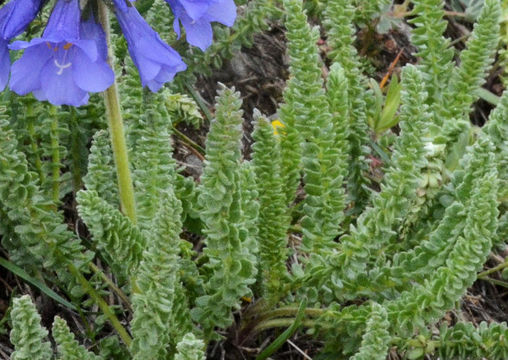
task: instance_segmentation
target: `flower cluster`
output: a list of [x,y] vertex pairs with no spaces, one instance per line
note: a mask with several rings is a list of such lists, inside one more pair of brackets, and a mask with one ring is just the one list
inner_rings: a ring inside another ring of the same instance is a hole
[[[114,83],[114,74],[107,60],[108,54],[105,33],[91,10],[84,11],[80,6],[80,0],[57,0],[41,37],[26,41],[9,42],[22,33],[37,15],[48,0],[12,0],[0,9],[0,91],[4,89],[8,83],[11,90],[20,95],[31,93],[39,100],[46,100],[53,104],[79,106],[86,104],[90,93],[103,91]],[[139,71],[142,85],[155,92],[165,83],[172,80],[176,73],[185,70],[186,66],[179,54],[162,40],[159,36],[142,17],[130,0],[112,0],[114,12],[127,42],[129,52]],[[233,25],[236,15],[236,7],[233,0],[166,0],[174,13],[174,28],[180,38],[180,22],[186,31],[186,38],[189,43],[204,50],[211,44],[213,35],[210,22],[219,22],[228,26]],[[11,64],[9,50],[24,50],[23,54],[18,60]],[[104,0],[90,0],[95,2]]]

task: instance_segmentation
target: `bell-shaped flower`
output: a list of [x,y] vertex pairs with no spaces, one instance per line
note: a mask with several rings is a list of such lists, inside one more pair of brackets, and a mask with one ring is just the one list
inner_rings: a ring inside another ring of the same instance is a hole
[[29,42],[17,41],[9,46],[15,50],[25,49],[24,55],[12,65],[10,87],[16,93],[22,95],[32,92],[37,99],[46,100],[55,105],[67,105],[80,106],[86,104],[89,97],[88,92],[100,92],[108,88],[114,82],[114,74],[107,62],[107,51],[105,35],[100,25],[95,22],[93,16],[89,16],[86,21],[82,21],[79,5],[79,0],[58,0],[54,8],[42,37],[34,39]]
[[113,0],[116,6],[115,11],[118,21],[128,44],[128,49],[134,63],[138,69],[140,76],[142,85],[147,86],[151,91],[155,92],[159,90],[163,84],[173,79],[176,73],[185,70],[186,66],[178,53],[163,41],[160,37],[145,21],[134,6],[127,6],[124,0]]
[[28,25],[35,17],[40,9],[43,2],[42,0],[12,0],[0,9],[0,92],[4,89],[8,81],[10,70],[10,60],[8,48],[8,41],[22,33]]
[[213,40],[213,34],[211,22],[218,22],[227,26],[232,26],[236,18],[236,6],[233,0],[166,0],[169,4],[173,12],[175,19],[173,25],[175,31],[180,37],[180,22],[185,29],[187,42],[192,45],[199,47],[203,51],[211,45]]

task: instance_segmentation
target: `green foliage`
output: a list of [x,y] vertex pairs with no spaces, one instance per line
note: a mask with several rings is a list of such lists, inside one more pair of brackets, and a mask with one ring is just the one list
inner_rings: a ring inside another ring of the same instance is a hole
[[354,0],[350,1],[355,7],[355,16],[354,20],[358,23],[364,23],[369,24],[372,18],[377,15],[380,15],[380,12],[385,10],[388,5],[391,5],[392,1],[388,0]]
[[360,216],[355,227],[351,227],[350,234],[341,239],[342,253],[335,259],[331,259],[342,275],[341,277],[354,285],[357,277],[364,272],[367,264],[373,261],[383,263],[383,257],[390,253],[381,250],[396,243],[396,230],[400,227],[416,196],[416,190],[420,181],[420,171],[425,164],[423,160],[424,146],[421,135],[425,129],[426,109],[425,105],[426,93],[424,92],[420,74],[416,68],[408,66],[404,70],[402,86],[403,86],[401,116],[401,134],[398,138],[392,156],[392,162],[385,175],[385,179],[380,192],[373,194],[372,206],[367,208]]
[[204,344],[202,340],[196,338],[194,334],[188,332],[177,345],[177,350],[178,352],[175,356],[175,360],[203,360],[207,358],[203,349],[204,348]]
[[[317,42],[318,34],[317,28],[310,29],[300,1],[284,1],[287,16],[286,23],[291,63],[290,70],[293,76],[289,81],[284,96],[286,104],[281,107],[281,118],[286,125],[285,130],[290,138],[289,131],[298,132],[299,143],[292,146],[302,147],[300,151],[293,149],[294,155],[301,151],[301,159],[304,175],[303,179],[306,198],[303,207],[304,216],[302,220],[303,242],[304,250],[320,255],[324,252],[335,247],[333,240],[339,232],[338,225],[343,217],[342,212],[345,206],[342,187],[345,169],[340,156],[344,142],[336,142],[338,136],[330,113],[321,75],[318,50],[313,44]],[[298,167],[288,170],[283,168],[283,173],[290,184],[299,182]],[[283,147],[287,144],[283,142]]]
[[176,126],[176,118],[179,122],[183,122],[193,126],[194,128],[199,129],[203,123],[204,120],[195,101],[188,96],[184,94],[175,93],[177,94],[169,94],[165,102],[168,112],[171,117],[175,123]]
[[87,225],[99,249],[104,251],[109,257],[113,265],[120,274],[124,273],[119,269],[134,270],[138,267],[146,241],[138,227],[135,225],[117,209],[98,196],[97,192],[89,190],[84,191],[80,191],[76,196],[80,216]]
[[[497,173],[492,155],[489,155],[484,165],[483,174],[474,180],[471,201],[463,232],[459,237],[448,255],[446,263],[431,275],[430,280],[424,282],[423,287],[417,286],[402,294],[400,298],[386,305],[388,310],[391,325],[403,334],[405,329],[412,331],[416,328],[425,326],[426,322],[435,320],[455,304],[476,278],[476,274],[482,267],[490,251],[497,227],[498,212],[497,207]],[[492,148],[491,143],[484,139],[480,139],[476,146],[477,152],[489,152]]]
[[141,230],[147,229],[158,208],[160,192],[176,181],[175,161],[172,156],[173,150],[170,137],[172,125],[165,107],[164,101],[168,94],[164,91],[156,94],[144,93],[144,104],[141,110],[142,114],[131,122],[131,130],[136,129],[134,134],[136,138],[135,149],[132,153],[131,160],[133,167],[133,180],[135,188],[137,213]]
[[12,322],[12,329],[10,335],[11,343],[15,346],[15,350],[11,355],[11,360],[46,360],[50,359],[52,355],[51,344],[45,340],[48,334],[47,330],[40,326],[41,319],[36,309],[29,296],[26,295],[15,299],[14,298],[12,310],[10,314]]
[[114,161],[108,133],[102,129],[96,133],[93,137],[90,153],[88,160],[88,168],[87,175],[82,179],[87,190],[95,191],[103,199],[110,204],[119,207],[118,194],[118,190],[116,181],[116,175],[114,171]]
[[242,225],[245,229],[247,233],[244,243],[246,250],[251,254],[257,255],[259,250],[258,239],[258,223],[260,206],[258,202],[258,194],[255,171],[253,164],[249,161],[243,161],[240,170],[240,187],[239,185],[242,213]]
[[508,355],[508,351],[507,334],[508,330],[505,323],[493,323],[489,324],[482,322],[476,327],[470,323],[459,323],[451,328],[444,326],[441,327],[437,344],[439,357],[444,360],[462,358],[460,359],[473,358],[477,359],[484,358],[495,360],[505,359]]
[[497,160],[500,183],[500,200],[506,205],[508,198],[508,145],[507,141],[508,135],[508,92],[504,92],[497,107],[493,110],[485,127],[485,132],[489,134],[489,136],[495,147],[495,151]]
[[355,30],[352,22],[355,14],[355,9],[352,5],[350,0],[328,0],[325,9],[324,25],[328,33],[328,44],[331,49],[327,55],[332,61],[338,63],[344,68],[344,72],[347,82],[349,117],[348,115],[347,138],[350,145],[349,158],[349,169],[348,192],[350,200],[354,202],[356,212],[360,212],[366,204],[369,194],[366,186],[371,182],[366,176],[368,169],[368,163],[367,156],[370,150],[365,146],[369,143],[366,102],[370,95],[366,90],[367,86],[367,80],[361,71],[362,66],[356,50],[353,44],[355,37]]
[[388,330],[390,325],[387,319],[387,314],[385,308],[376,303],[373,303],[371,312],[368,321],[367,321],[365,333],[362,338],[361,346],[357,354],[350,358],[352,360],[384,360],[388,351],[390,336]]
[[260,207],[257,221],[259,244],[259,266],[263,287],[263,295],[269,302],[280,297],[283,285],[287,278],[286,262],[288,257],[287,244],[287,232],[290,220],[283,190],[284,183],[281,174],[281,158],[279,138],[274,133],[273,127],[268,120],[257,113],[255,128],[253,135],[255,142],[252,155]]
[[[61,318],[54,319],[53,336],[60,359],[103,359],[205,360],[208,350],[232,341],[237,349],[258,348],[266,330],[276,338],[258,357],[273,353],[301,327],[324,343],[321,358],[384,359],[389,350],[413,360],[425,357],[506,359],[506,324],[462,324],[435,332],[436,324],[451,308],[458,312],[462,296],[475,281],[490,252],[503,246],[508,234],[508,127],[508,92],[504,93],[483,130],[469,126],[468,115],[495,54],[500,8],[497,0],[486,0],[458,64],[454,66],[452,44],[445,38],[444,1],[415,0],[410,21],[418,64],[402,67],[400,84],[394,75],[385,95],[374,79],[366,79],[355,43],[356,24],[365,25],[363,32],[373,33],[377,15],[386,16],[388,1],[327,0],[312,1],[242,1],[234,29],[215,28],[216,43],[204,54],[191,47],[184,52],[190,71],[172,85],[175,92],[164,89],[156,95],[142,90],[124,39],[113,33],[113,51],[119,59],[117,67],[138,222],[134,223],[120,211],[112,149],[102,118],[104,109],[96,96],[84,109],[56,108],[5,92],[0,99],[0,232],[9,260],[41,285],[38,290],[53,286],[63,305],[68,306],[67,295],[83,321],[84,332],[75,337]],[[240,93],[220,85],[213,122],[203,121],[204,105],[191,85],[195,79],[232,57],[240,47],[252,45],[253,35],[270,27],[269,19],[283,19],[288,42],[289,77],[278,112],[282,126],[275,129],[268,119],[255,110],[252,153],[248,151],[250,123],[243,118]],[[13,359],[51,359],[54,355],[29,297],[15,298],[11,312]],[[177,168],[171,138],[174,126],[182,121],[196,128],[209,125],[203,174],[198,181]],[[162,15],[168,5],[163,1],[139,0],[136,6],[179,51],[184,43],[169,32],[173,21]],[[76,193],[77,211],[83,223],[76,220],[72,191]],[[77,343],[94,344],[93,353]],[[99,250],[97,258],[86,247]],[[79,242],[90,235],[93,241]],[[310,21],[303,9],[310,9]],[[112,326],[104,326],[106,316]]]
[[176,314],[180,321],[171,320],[175,299],[175,289],[181,286],[178,274],[179,235],[182,225],[179,221],[182,209],[179,201],[171,191],[167,191],[161,194],[160,207],[152,223],[152,231],[139,268],[137,279],[139,293],[134,293],[132,301],[134,312],[130,327],[134,338],[131,348],[133,359],[164,359],[167,353],[166,348],[170,343],[179,339],[169,339],[170,327],[174,328],[181,332],[188,330],[190,317],[185,320],[185,316],[190,314],[188,310]]
[[12,248],[15,261],[25,263],[30,259],[30,264],[42,266],[56,270],[65,271],[67,264],[71,263],[80,268],[93,255],[89,252],[85,252],[83,247],[73,233],[69,231],[64,223],[62,214],[56,210],[55,203],[45,196],[38,183],[36,174],[30,170],[25,155],[18,150],[18,144],[13,131],[6,121],[0,120],[0,131],[2,135],[0,142],[0,201],[6,216],[2,221],[7,221],[20,244],[11,243],[16,248]]
[[422,59],[419,64],[420,70],[424,75],[425,85],[425,89],[428,93],[428,102],[437,106],[442,104],[441,94],[447,86],[453,66],[453,59],[454,53],[449,40],[443,36],[448,24],[444,20],[444,2],[441,0],[417,0],[413,2],[413,13],[417,15],[410,22],[416,26],[412,31],[412,42],[418,49],[416,56]]
[[239,308],[241,297],[250,295],[251,291],[248,286],[255,282],[256,270],[255,254],[249,253],[248,241],[248,230],[243,222],[244,216],[241,187],[241,125],[242,121],[239,94],[230,89],[222,88],[217,99],[216,119],[212,122],[206,143],[207,153],[205,167],[201,180],[198,202],[201,208],[200,214],[205,227],[204,231],[206,246],[204,253],[208,258],[207,268],[209,275],[205,286],[206,294],[196,300],[197,307],[192,310],[193,318],[201,324],[208,333],[214,326],[227,327],[232,323],[231,310]]
[[479,98],[475,94],[475,90],[483,84],[485,76],[493,60],[499,40],[501,7],[499,0],[486,0],[477,22],[471,35],[466,44],[467,48],[460,53],[460,65],[454,69],[451,75],[449,87],[445,93],[443,104],[446,104],[445,113],[448,118],[453,119],[462,119],[470,112],[471,104]]
[[67,360],[99,360],[103,358],[90,352],[76,341],[74,334],[72,334],[65,321],[61,317],[56,316],[53,323],[52,332],[53,337],[57,345],[57,352],[59,356],[58,359]]
[[381,89],[377,82],[372,79],[371,78],[370,85],[373,89],[375,100],[375,110],[373,114],[369,119],[369,125],[375,133],[378,136],[395,126],[399,120],[396,113],[399,107],[401,99],[401,86],[396,75],[393,75],[388,87],[386,97],[383,96]]

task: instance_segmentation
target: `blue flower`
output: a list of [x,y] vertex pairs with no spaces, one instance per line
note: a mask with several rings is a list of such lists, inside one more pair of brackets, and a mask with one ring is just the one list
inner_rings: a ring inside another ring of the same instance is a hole
[[150,90],[154,92],[158,91],[163,84],[172,80],[177,72],[185,70],[186,66],[178,53],[163,41],[160,37],[146,22],[141,16],[134,6],[126,6],[125,0],[114,0],[116,7],[115,12],[121,28],[127,41],[129,52],[140,74],[142,86],[148,86]]
[[42,37],[34,39],[29,42],[19,41],[13,43],[9,48],[17,50],[26,49],[21,58],[12,65],[10,87],[16,93],[22,95],[32,92],[37,99],[46,100],[56,105],[67,105],[80,106],[86,104],[89,97],[88,92],[100,92],[108,88],[114,82],[114,74],[107,62],[107,50],[104,32],[91,15],[86,21],[81,21],[81,15],[78,0],[58,0],[54,8]]
[[211,22],[218,22],[228,26],[232,26],[236,18],[236,6],[233,0],[166,0],[169,4],[173,12],[175,18],[173,26],[176,33],[180,36],[180,22],[186,31],[187,42],[192,45],[199,47],[203,51],[212,44],[213,34]]
[[4,89],[8,81],[10,69],[10,60],[8,48],[8,41],[22,33],[27,26],[35,17],[40,9],[42,4],[42,0],[13,0],[0,9],[0,92]]
[[0,37],[0,91],[3,91],[7,83],[9,78],[10,68],[10,60],[8,48],[8,42]]

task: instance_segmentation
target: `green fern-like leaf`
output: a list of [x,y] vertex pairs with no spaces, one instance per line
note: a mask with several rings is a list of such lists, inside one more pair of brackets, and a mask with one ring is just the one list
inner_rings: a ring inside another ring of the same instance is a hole
[[89,351],[75,340],[75,336],[71,332],[66,323],[63,319],[57,316],[54,320],[52,330],[52,334],[57,346],[58,359],[67,360],[99,360],[103,358]]
[[119,207],[118,194],[118,187],[116,181],[116,175],[114,172],[114,164],[112,151],[109,137],[106,131],[101,130],[94,135],[88,161],[88,171],[83,180],[85,185],[88,190],[96,191],[98,195],[110,204],[116,207]]
[[[170,190],[161,194],[160,208],[155,217],[151,227],[153,231],[147,236],[150,240],[143,254],[143,258],[138,271],[137,282],[140,292],[134,294],[132,300],[134,312],[131,328],[133,339],[131,350],[134,359],[161,359],[166,357],[168,344],[177,340],[169,338],[171,327],[180,326],[186,324],[170,322],[174,310],[175,288],[180,286],[178,256],[180,249],[179,245],[181,228],[180,215],[182,211],[181,204]],[[184,312],[176,315],[180,318],[186,314]],[[185,323],[189,324],[190,316]],[[184,331],[184,327],[177,330]]]
[[369,263],[378,262],[383,263],[384,253],[376,251],[395,241],[396,232],[416,197],[415,191],[421,181],[419,176],[420,170],[424,165],[424,145],[421,136],[425,128],[425,121],[427,117],[425,103],[426,95],[424,91],[420,73],[413,67],[406,67],[403,79],[403,87],[401,117],[401,125],[402,132],[397,141],[394,151],[392,165],[388,170],[380,193],[375,194],[372,201],[373,205],[365,210],[359,218],[356,227],[351,227],[351,234],[342,238],[342,252],[337,259],[332,260],[338,264],[338,271],[343,274],[341,278],[348,281],[354,287],[355,278],[364,272]]
[[61,275],[65,276],[67,265],[71,263],[78,268],[82,268],[94,254],[86,252],[74,234],[67,229],[61,213],[55,210],[56,204],[47,197],[38,185],[36,174],[28,170],[27,158],[18,149],[18,145],[14,133],[5,121],[0,121],[0,131],[2,135],[0,142],[0,202],[15,233],[23,246],[18,248],[19,252],[13,254],[15,261],[42,265],[44,267],[59,270]]
[[78,204],[78,211],[80,216],[88,227],[99,249],[103,249],[112,261],[115,269],[119,275],[124,274],[126,270],[133,270],[137,268],[141,259],[142,252],[145,247],[146,241],[138,227],[135,225],[117,209],[98,196],[96,191],[80,191],[76,196]]
[[52,358],[51,344],[45,340],[48,334],[47,330],[43,328],[40,324],[41,319],[36,309],[29,296],[25,295],[14,299],[11,314],[12,324],[13,326],[10,335],[10,340],[16,349],[11,355],[11,360],[47,360]]
[[[392,327],[402,334],[406,334],[416,328],[424,327],[426,323],[436,320],[459,299],[476,278],[477,271],[481,269],[490,251],[496,234],[498,210],[497,205],[497,191],[498,183],[493,154],[489,154],[488,159],[484,164],[484,175],[476,178],[471,189],[473,193],[463,234],[458,239],[448,256],[446,263],[431,275],[429,280],[425,282],[423,286],[417,286],[404,293],[396,300],[385,305],[388,310],[390,323]],[[488,153],[492,151],[492,144],[484,138],[480,138],[475,146],[479,152]]]
[[167,91],[154,94],[145,94],[145,102],[143,108],[143,113],[138,119],[134,120],[136,130],[136,151],[132,152],[133,178],[135,188],[137,212],[140,228],[149,229],[150,222],[158,208],[159,194],[175,182],[176,172],[175,161],[172,156],[173,152],[170,135],[171,131],[171,121],[164,105],[164,100],[168,95]]
[[495,147],[496,156],[500,181],[500,200],[504,203],[508,202],[508,140],[508,91],[505,90],[498,105],[491,113],[488,121],[483,130],[486,132],[493,143]]
[[371,313],[366,325],[366,328],[359,351],[350,360],[384,360],[388,351],[390,338],[388,330],[390,325],[387,319],[387,312],[382,306],[376,303],[373,303]]
[[415,18],[409,21],[416,26],[412,31],[412,42],[418,49],[416,56],[422,58],[418,66],[422,74],[425,81],[425,89],[428,93],[428,101],[436,106],[443,105],[442,101],[442,92],[447,87],[450,75],[453,68],[453,49],[450,44],[450,41],[443,36],[448,24],[443,20],[444,14],[444,1],[440,0],[414,0],[413,14],[417,14]]
[[371,182],[366,176],[368,169],[368,158],[369,150],[367,146],[369,142],[366,101],[370,95],[367,91],[367,80],[361,71],[362,66],[356,50],[353,44],[355,37],[355,30],[352,22],[355,12],[350,0],[328,0],[326,4],[324,24],[328,34],[328,43],[331,49],[328,54],[329,58],[343,67],[347,83],[349,108],[348,120],[348,141],[350,145],[349,160],[349,173],[348,190],[350,199],[354,202],[356,212],[360,212],[366,204],[369,194],[365,187]]
[[242,156],[241,155],[242,121],[239,94],[230,89],[224,88],[220,91],[217,101],[216,119],[212,122],[206,143],[207,153],[204,172],[202,176],[198,199],[201,209],[201,218],[205,225],[206,245],[204,252],[209,260],[207,267],[211,273],[205,287],[207,294],[197,299],[196,306],[192,312],[194,319],[200,322],[208,333],[214,326],[227,327],[232,323],[231,310],[239,308],[241,296],[248,296],[251,292],[248,286],[255,282],[256,270],[256,259],[245,244],[248,234],[245,224],[245,215],[242,210],[240,165]]
[[255,142],[253,146],[253,160],[260,206],[257,224],[259,231],[258,239],[260,244],[259,262],[260,274],[265,295],[269,302],[278,298],[287,276],[286,262],[288,257],[287,242],[287,232],[290,220],[283,190],[284,183],[281,174],[281,163],[280,144],[273,132],[273,128],[268,120],[257,113],[255,129],[253,135]]
[[204,342],[191,333],[187,333],[179,343],[178,342],[177,348],[178,352],[175,356],[175,360],[206,360],[206,355],[204,351]]
[[500,360],[505,359],[508,355],[508,328],[506,323],[501,323],[493,322],[489,324],[482,322],[476,327],[471,323],[459,323],[452,327],[441,326],[439,336],[437,343],[439,358],[444,360],[461,359],[479,359],[483,358],[495,360]]
[[449,119],[461,119],[465,117],[469,114],[472,103],[477,99],[476,91],[484,82],[485,76],[493,60],[499,40],[499,34],[500,30],[499,26],[501,9],[499,0],[486,0],[473,31],[466,44],[467,48],[460,54],[460,65],[455,68],[451,76],[449,88],[442,103],[446,105],[444,112]]

